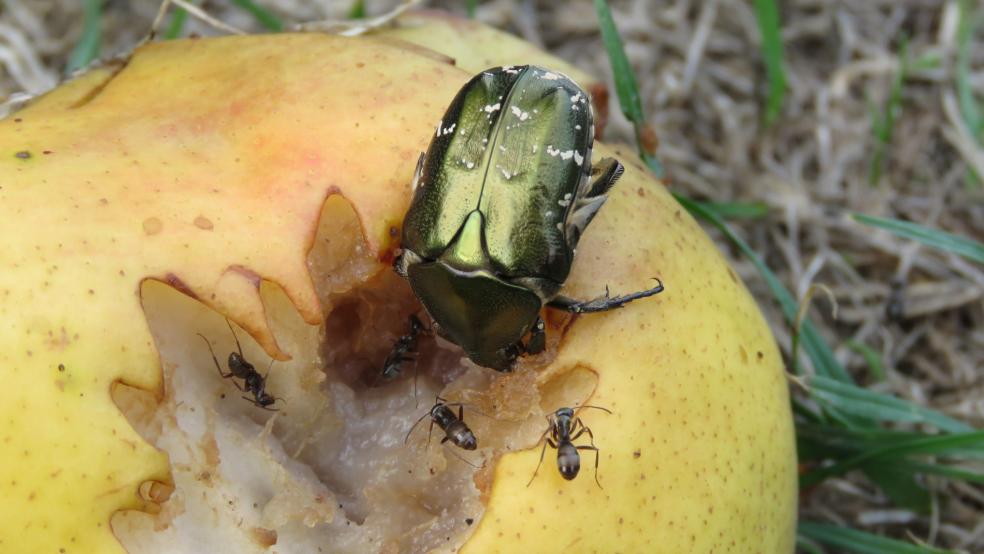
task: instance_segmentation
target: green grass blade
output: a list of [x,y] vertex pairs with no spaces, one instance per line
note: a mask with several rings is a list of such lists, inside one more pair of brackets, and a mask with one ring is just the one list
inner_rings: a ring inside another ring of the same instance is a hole
[[642,147],[641,136],[641,130],[646,123],[643,112],[637,81],[624,49],[624,45],[615,25],[609,8],[605,0],[594,0],[594,5],[598,20],[602,39],[612,68],[616,91],[621,111],[634,126],[637,144],[640,156],[657,178],[663,176],[663,168],[659,161]]
[[848,348],[862,356],[872,375],[876,382],[882,382],[886,380],[887,376],[881,359],[881,355],[867,345],[854,340],[849,340],[844,343]]
[[185,9],[178,7],[172,13],[169,25],[162,36],[166,40],[170,40],[178,38],[181,34],[188,17],[188,13]]
[[907,401],[860,387],[821,376],[814,376],[808,381],[813,399],[821,400],[845,413],[864,418],[880,421],[922,423],[927,423],[935,426],[941,430],[952,433],[960,433],[973,431],[972,427],[932,409],[926,408]]
[[771,125],[780,115],[786,89],[786,77],[783,65],[784,54],[781,33],[781,26],[778,8],[774,0],[755,0],[754,4],[756,17],[762,40],[762,53],[768,81],[768,94],[766,102],[765,122]]
[[930,246],[955,253],[973,261],[984,264],[984,244],[956,235],[910,222],[855,213],[853,219],[867,225],[885,229],[899,236],[916,240]]
[[800,521],[797,528],[799,540],[806,540],[831,546],[843,551],[862,554],[952,554],[952,551],[943,550],[925,546],[920,546],[871,534],[866,532],[839,526],[814,522]]
[[875,185],[880,181],[884,166],[884,160],[892,139],[895,123],[901,111],[903,86],[908,77],[909,64],[908,41],[904,34],[900,40],[898,59],[899,69],[894,75],[888,99],[880,116],[875,117],[872,124],[875,141],[875,150],[869,168],[869,185]]
[[901,442],[899,444],[867,450],[849,458],[837,462],[831,465],[807,472],[800,476],[800,485],[804,488],[813,486],[828,478],[846,473],[848,471],[864,466],[872,467],[873,463],[911,455],[918,455],[922,454],[944,456],[952,456],[964,449],[968,448],[984,453],[984,431],[966,433],[924,437]]
[[947,465],[915,461],[911,461],[907,463],[913,471],[921,473],[941,476],[949,479],[965,481],[980,484],[984,484],[984,472],[976,471],[964,468]]
[[635,76],[625,52],[623,43],[615,25],[610,11],[605,0],[594,0],[594,5],[600,28],[602,40],[607,52],[612,67],[616,90],[621,109],[629,121],[637,125],[644,123],[641,101]]
[[[801,455],[802,461],[815,461],[841,457],[849,457],[861,452],[905,444],[928,436],[924,433],[913,431],[903,431],[873,428],[852,429],[834,426],[827,423],[812,423],[804,421],[797,421],[797,439],[814,445],[821,454],[812,456]],[[984,459],[984,448],[952,448],[947,455],[956,458]]]
[[365,0],[355,0],[352,5],[347,15],[348,19],[364,19],[366,16]]
[[468,19],[474,19],[476,16],[478,0],[466,0],[466,11]]
[[[704,220],[716,227],[730,239],[756,267],[779,304],[789,324],[794,324],[797,316],[798,306],[792,295],[784,286],[775,274],[769,269],[752,248],[733,232],[719,216],[698,203],[680,195],[675,195],[676,200],[696,217]],[[846,370],[836,359],[833,352],[823,340],[811,322],[804,320],[800,329],[802,346],[810,358],[816,371],[820,375],[829,377],[848,383],[853,382]]]
[[821,547],[815,542],[798,535],[796,536],[796,552],[803,552],[807,554],[825,554]]
[[929,492],[916,481],[917,473],[903,461],[899,462],[895,460],[884,460],[861,467],[867,477],[885,493],[895,505],[924,515],[930,511],[931,499]]
[[265,28],[270,31],[278,32],[283,30],[283,24],[279,18],[269,11],[251,0],[231,0],[233,4],[248,12]]
[[85,67],[99,56],[101,41],[101,0],[84,0],[83,31],[68,60],[66,71],[70,73]]
[[974,95],[973,87],[970,80],[970,65],[972,41],[975,24],[976,11],[973,0],[960,0],[959,5],[959,20],[957,38],[956,86],[961,114],[968,129],[973,137],[980,141],[984,126],[984,119],[981,114]]
[[[976,99],[970,77],[971,69],[972,42],[978,13],[973,0],[960,0],[958,13],[959,17],[957,33],[957,51],[955,73],[955,85],[961,115],[969,133],[979,144],[984,136],[984,117]],[[967,171],[966,182],[968,187],[980,187],[980,177],[970,167]]]
[[769,214],[769,206],[763,202],[695,202],[723,219],[760,219]]

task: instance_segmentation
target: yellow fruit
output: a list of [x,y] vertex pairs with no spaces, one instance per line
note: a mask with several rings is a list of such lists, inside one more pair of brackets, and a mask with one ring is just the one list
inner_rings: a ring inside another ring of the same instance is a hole
[[[582,240],[566,294],[579,297],[636,290],[661,277],[667,292],[611,313],[550,319],[551,351],[506,376],[460,363],[446,343],[426,347],[419,409],[410,395],[411,379],[367,387],[365,368],[379,363],[414,305],[407,288],[388,270],[416,162],[445,106],[471,73],[381,38],[351,39],[312,35],[281,35],[167,42],[143,47],[120,70],[97,70],[54,91],[0,123],[0,261],[0,379],[4,392],[0,406],[0,552],[112,552],[123,543],[136,550],[191,550],[204,545],[240,552],[277,547],[334,551],[462,549],[468,552],[784,552],[792,550],[796,509],[795,450],[781,357],[755,303],[698,226],[629,152],[597,144],[595,156],[617,156],[628,170]],[[547,411],[585,401],[614,412],[583,411],[600,449],[599,488],[593,480],[593,455],[583,452],[581,476],[568,483],[558,475],[551,450],[531,485]],[[457,375],[444,392],[483,409],[465,416],[484,445],[476,472],[424,438],[425,421],[403,446],[405,433],[442,386],[438,366]],[[276,418],[241,399],[231,380],[219,377],[198,332],[206,336],[221,364],[235,346],[221,314],[243,327],[238,334],[246,355],[262,374],[273,355],[268,389],[282,398]],[[371,445],[346,459],[339,451]]]

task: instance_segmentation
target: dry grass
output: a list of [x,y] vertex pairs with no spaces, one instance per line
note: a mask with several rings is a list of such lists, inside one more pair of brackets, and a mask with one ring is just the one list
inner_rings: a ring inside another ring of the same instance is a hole
[[[958,16],[957,0],[791,0],[781,3],[789,89],[781,116],[772,127],[761,123],[765,80],[754,13],[748,0],[630,0],[610,2],[639,81],[647,113],[660,138],[659,154],[672,188],[691,197],[720,201],[762,201],[770,207],[767,217],[734,223],[792,291],[802,297],[813,282],[828,285],[840,306],[835,320],[825,299],[812,314],[842,362],[864,382],[873,381],[864,359],[845,345],[852,339],[880,353],[888,378],[872,387],[931,406],[980,428],[984,422],[984,268],[950,255],[862,227],[847,217],[852,211],[908,219],[980,240],[984,237],[984,191],[967,176],[971,167],[984,176],[984,151],[969,135],[960,116],[955,86]],[[928,517],[896,509],[867,481],[854,475],[832,480],[803,496],[804,516],[971,552],[984,552],[984,490],[978,486],[932,481],[935,511]],[[56,84],[82,28],[79,0],[6,0],[0,19],[0,94],[39,93]],[[591,2],[496,0],[481,3],[478,18],[512,31],[600,75],[610,75]],[[158,6],[157,0],[105,3],[103,54],[125,53],[144,36]],[[872,113],[886,105],[899,64],[900,38],[905,35],[913,66],[902,86],[900,108],[878,182],[870,183],[870,165],[878,147],[872,126]],[[344,16],[351,3],[310,0],[269,0],[263,3],[289,23]],[[781,346],[789,355],[790,333],[753,267],[736,254],[730,256],[770,318]],[[204,6],[215,16],[238,29],[259,30],[246,13],[215,0]],[[984,90],[984,50],[979,34],[971,47],[969,82],[974,91]],[[632,140],[632,128],[617,114],[608,131],[609,140]],[[378,13],[396,2],[368,1],[370,13]],[[216,32],[190,20],[187,29],[207,35]],[[462,2],[444,2],[463,14]]]

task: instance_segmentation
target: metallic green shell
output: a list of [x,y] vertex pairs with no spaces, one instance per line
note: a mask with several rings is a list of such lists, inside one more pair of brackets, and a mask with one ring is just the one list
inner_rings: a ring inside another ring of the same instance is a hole
[[472,256],[443,260],[459,271],[486,270],[504,279],[544,279],[560,285],[565,281],[570,270],[576,238],[570,231],[570,218],[579,196],[583,196],[588,175],[593,134],[592,112],[587,94],[566,76],[534,66],[492,68],[475,76],[455,97],[436,130],[419,175],[412,204],[404,220],[402,246],[426,260],[439,259],[456,240],[470,214],[478,210],[484,222],[481,229],[483,261]]

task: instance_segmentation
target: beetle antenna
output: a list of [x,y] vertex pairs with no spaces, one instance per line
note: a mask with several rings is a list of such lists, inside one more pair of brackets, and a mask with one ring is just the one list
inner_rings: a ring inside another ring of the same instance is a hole
[[242,350],[238,337],[235,332],[228,318],[225,318],[226,323],[234,337],[237,347],[240,356],[244,356]]

